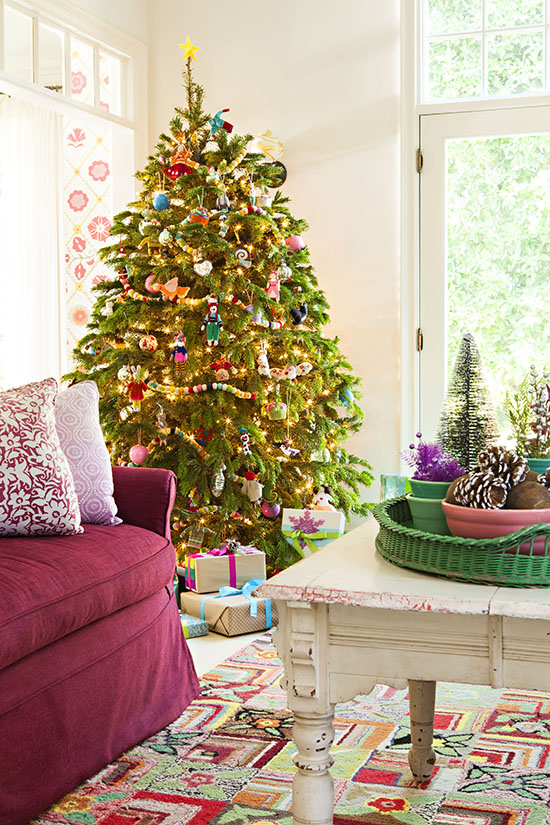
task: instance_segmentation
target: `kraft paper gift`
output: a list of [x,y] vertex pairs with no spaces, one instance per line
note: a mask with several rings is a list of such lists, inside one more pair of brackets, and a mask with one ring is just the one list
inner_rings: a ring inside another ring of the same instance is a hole
[[[267,629],[278,621],[276,608],[269,599],[248,597],[242,593],[238,593],[231,595],[222,595],[218,592],[205,594],[186,592],[181,595],[183,609],[189,613],[199,617],[203,615],[212,631],[228,636],[244,634]],[[253,582],[251,594],[260,582]],[[222,588],[222,591],[235,590],[235,588]]]
[[228,553],[215,550],[209,552],[191,555],[186,557],[182,566],[186,588],[199,593],[209,593],[218,591],[220,587],[227,586],[240,588],[246,581],[266,578],[265,554],[260,551],[241,553]]

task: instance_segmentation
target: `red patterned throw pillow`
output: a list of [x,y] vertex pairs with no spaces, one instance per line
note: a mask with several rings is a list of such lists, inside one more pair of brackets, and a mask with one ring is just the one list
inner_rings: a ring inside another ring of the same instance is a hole
[[56,429],[54,403],[57,392],[57,382],[51,378],[0,393],[0,537],[38,535],[68,535],[82,532],[79,506],[73,479],[67,459],[62,451]]

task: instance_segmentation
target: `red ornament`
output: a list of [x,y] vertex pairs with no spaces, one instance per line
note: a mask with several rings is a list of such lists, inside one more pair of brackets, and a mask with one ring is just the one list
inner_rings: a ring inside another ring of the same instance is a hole
[[189,174],[193,171],[190,167],[185,164],[181,162],[177,162],[168,167],[163,170],[164,174],[172,181],[176,180],[180,177],[185,174]]

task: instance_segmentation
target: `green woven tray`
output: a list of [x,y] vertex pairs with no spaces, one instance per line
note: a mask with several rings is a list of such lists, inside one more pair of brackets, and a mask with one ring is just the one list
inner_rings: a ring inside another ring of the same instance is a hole
[[[538,524],[529,526],[501,538],[480,540],[432,534],[413,529],[409,505],[405,496],[383,502],[375,507],[374,515],[380,526],[376,541],[376,548],[384,558],[398,565],[460,581],[515,587],[541,587],[550,585],[550,524]],[[538,537],[545,537],[543,554],[535,555],[532,542]]]

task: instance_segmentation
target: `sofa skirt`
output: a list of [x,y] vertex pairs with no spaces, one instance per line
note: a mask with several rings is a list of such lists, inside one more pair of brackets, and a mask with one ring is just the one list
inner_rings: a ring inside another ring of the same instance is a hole
[[14,663],[0,672],[0,825],[23,825],[130,748],[175,720],[198,694],[199,686],[192,659],[184,638],[172,588],[167,586],[154,595],[90,624]]

